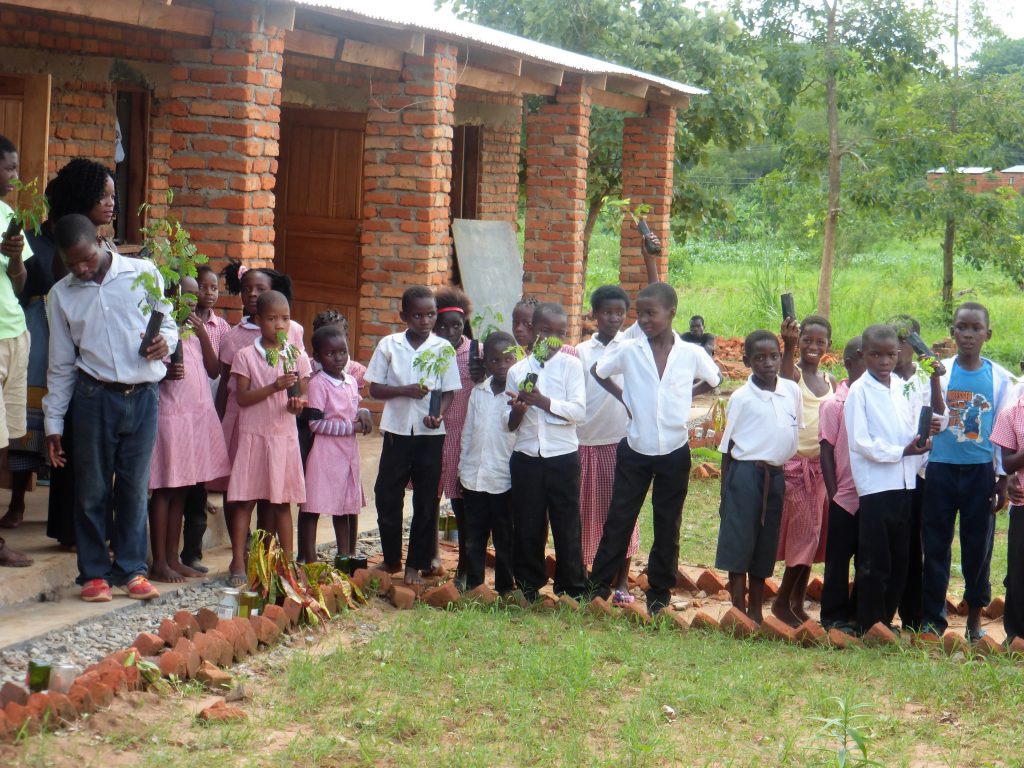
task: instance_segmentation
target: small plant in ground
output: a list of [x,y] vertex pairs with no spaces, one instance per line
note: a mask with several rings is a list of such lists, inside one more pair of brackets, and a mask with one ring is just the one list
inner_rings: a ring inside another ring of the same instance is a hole
[[837,716],[813,718],[822,724],[818,734],[819,738],[825,738],[837,744],[834,757],[829,763],[836,768],[865,768],[871,766],[882,766],[882,763],[869,759],[868,749],[874,736],[869,728],[870,716],[862,712],[869,707],[865,704],[851,704],[844,698],[834,697],[830,700],[835,702],[838,712]]
[[23,184],[20,179],[15,179],[10,182],[11,187],[18,195],[18,205],[12,209],[12,217],[8,226],[8,231],[13,237],[24,230],[31,230],[34,234],[39,235],[41,231],[41,226],[48,216],[49,206],[46,197],[38,189],[39,183],[37,178]]

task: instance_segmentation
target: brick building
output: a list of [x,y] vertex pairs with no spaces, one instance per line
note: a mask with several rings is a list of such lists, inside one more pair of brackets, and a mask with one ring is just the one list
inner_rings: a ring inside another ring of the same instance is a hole
[[[572,312],[572,331],[578,333],[583,295],[583,239],[589,123],[592,104],[629,112],[623,136],[623,195],[652,205],[651,227],[668,239],[676,113],[700,90],[461,21],[427,15],[412,20],[381,15],[363,0],[17,0],[0,4],[0,131],[20,144],[23,178],[49,177],[73,157],[84,156],[114,167],[117,129],[124,157],[117,165],[120,233],[127,242],[138,241],[138,203],[163,206],[168,188],[174,192],[173,208],[216,267],[229,257],[286,270],[296,282],[294,317],[305,324],[326,305],[342,308],[350,318],[356,355],[366,360],[375,342],[397,324],[398,297],[409,284],[442,285],[452,280],[451,218],[517,220],[520,159],[526,166],[525,292],[559,297]],[[621,278],[628,290],[640,286],[644,275],[636,236],[623,231]],[[540,109],[526,114],[524,96],[541,96]]]
[[[1024,166],[1017,165],[1001,170],[996,170],[991,167],[957,167],[956,172],[965,188],[974,193],[989,192],[999,188],[1006,187],[1020,191],[1024,182]],[[931,183],[935,183],[946,176],[946,169],[942,167],[927,171],[927,180]]]

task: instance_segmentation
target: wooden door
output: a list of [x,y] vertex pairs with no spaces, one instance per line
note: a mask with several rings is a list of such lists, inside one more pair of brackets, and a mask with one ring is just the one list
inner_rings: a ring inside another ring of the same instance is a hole
[[40,192],[45,188],[47,181],[47,162],[49,127],[50,89],[51,81],[49,73],[30,75],[0,75],[0,133],[15,143],[19,154],[19,178],[26,183],[38,178]]
[[293,318],[305,327],[307,347],[312,331],[312,320],[318,312],[332,308],[341,311],[349,321],[350,348],[354,351],[358,347],[360,270],[359,255],[363,153],[365,118],[364,114],[293,109],[284,109],[282,113],[279,167],[277,179],[275,219],[275,267],[290,275],[294,283]]

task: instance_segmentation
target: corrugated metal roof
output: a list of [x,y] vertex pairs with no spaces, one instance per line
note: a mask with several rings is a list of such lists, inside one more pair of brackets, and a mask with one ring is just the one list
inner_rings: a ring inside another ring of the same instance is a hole
[[[493,50],[514,54],[538,63],[548,64],[583,74],[620,76],[654,85],[672,94],[693,95],[706,94],[706,90],[531,40],[456,18],[443,16],[430,10],[398,12],[394,10],[375,6],[368,0],[289,0],[298,6],[316,8],[344,18],[371,22],[382,22],[390,27],[434,34],[440,37],[466,43],[474,43]],[[468,54],[472,62],[472,49]]]
[[1024,173],[1024,165],[1015,165],[1002,170],[1003,173]]
[[[987,173],[991,172],[994,168],[990,167],[957,167],[956,172],[960,174],[975,175]],[[929,170],[927,173],[943,174],[947,172],[944,166],[938,168]]]

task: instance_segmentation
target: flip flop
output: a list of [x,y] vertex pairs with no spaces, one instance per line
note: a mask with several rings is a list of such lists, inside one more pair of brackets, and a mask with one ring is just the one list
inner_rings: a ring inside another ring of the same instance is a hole
[[33,565],[33,560],[24,554],[9,548],[6,544],[4,539],[0,538],[0,566],[13,567],[27,567]]
[[227,580],[228,586],[236,588],[247,585],[247,576],[233,573],[228,576]]

